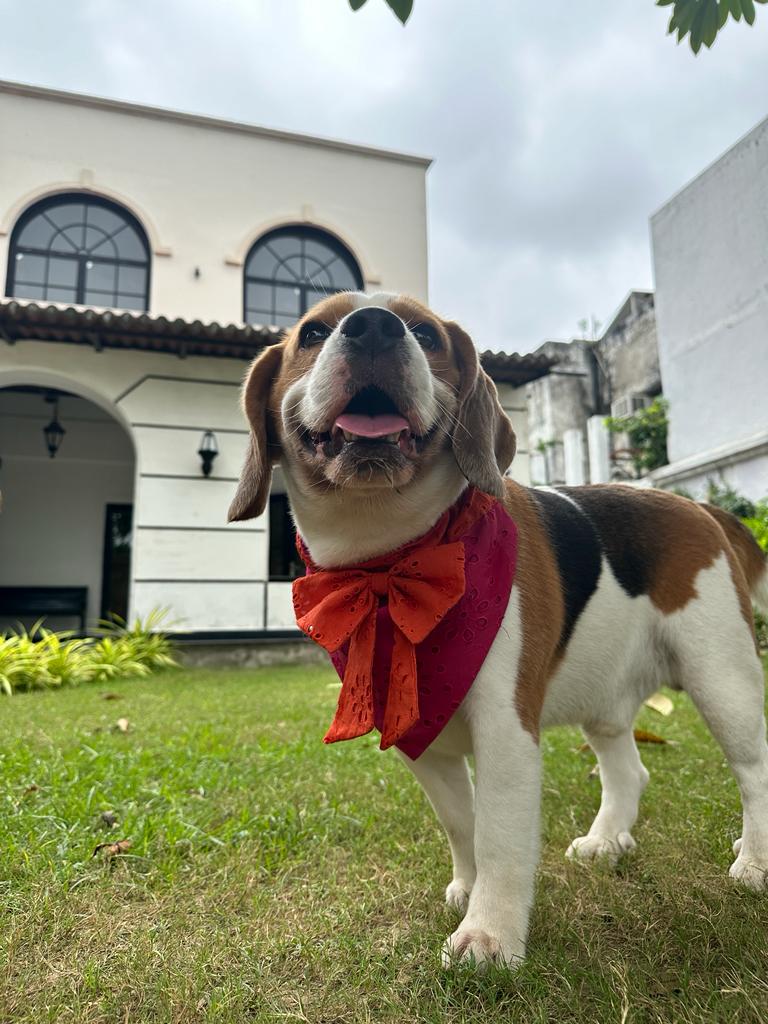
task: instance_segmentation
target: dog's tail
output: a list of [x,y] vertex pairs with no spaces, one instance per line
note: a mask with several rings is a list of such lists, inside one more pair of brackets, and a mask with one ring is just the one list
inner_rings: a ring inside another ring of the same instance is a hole
[[716,520],[727,536],[745,576],[752,601],[764,615],[768,615],[768,558],[758,544],[750,530],[734,515],[718,507],[708,503],[701,503],[703,508]]

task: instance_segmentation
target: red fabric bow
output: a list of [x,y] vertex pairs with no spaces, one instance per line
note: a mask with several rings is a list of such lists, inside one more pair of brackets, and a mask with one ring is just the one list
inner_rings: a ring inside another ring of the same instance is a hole
[[387,699],[382,731],[382,750],[394,744],[419,720],[419,710],[415,645],[422,642],[463,595],[465,587],[464,546],[460,541],[430,546],[415,547],[389,568],[321,570],[296,580],[293,585],[293,600],[298,625],[302,631],[332,654],[349,640],[349,656],[335,717],[325,738],[328,743],[363,735],[374,729],[373,684],[372,673],[376,628],[376,617],[380,599],[385,597],[394,627],[394,642]]

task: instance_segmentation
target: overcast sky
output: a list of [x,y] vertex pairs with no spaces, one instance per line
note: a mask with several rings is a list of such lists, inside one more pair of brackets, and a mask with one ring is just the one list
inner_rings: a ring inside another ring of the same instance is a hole
[[0,77],[231,118],[429,155],[435,160],[428,178],[431,302],[438,311],[462,319],[481,347],[529,350],[545,339],[573,336],[580,318],[592,314],[606,322],[631,288],[652,286],[648,217],[662,203],[768,113],[768,7],[758,7],[755,27],[729,23],[712,51],[694,55],[665,35],[667,11],[645,0],[419,0],[405,29],[379,0],[354,15],[342,0],[0,0]]

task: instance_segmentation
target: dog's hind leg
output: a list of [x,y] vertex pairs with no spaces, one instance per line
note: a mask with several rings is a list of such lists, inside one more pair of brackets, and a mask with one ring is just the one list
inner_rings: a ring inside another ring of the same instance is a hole
[[677,639],[677,671],[680,684],[691,698],[726,755],[739,787],[743,808],[743,834],[734,845],[735,860],[730,869],[730,876],[755,891],[768,891],[768,747],[764,712],[765,682],[750,630],[740,609],[727,566],[721,563],[701,572],[697,580],[698,598],[680,614],[681,626]]
[[465,913],[476,873],[474,851],[474,791],[466,758],[462,755],[435,751],[430,746],[415,762],[403,754],[399,754],[420,783],[448,837],[453,865],[453,877],[445,892],[446,903]]
[[602,789],[600,808],[587,835],[574,839],[565,854],[570,858],[588,861],[601,857],[615,863],[621,855],[634,849],[635,845],[631,830],[637,818],[640,798],[650,777],[640,758],[631,728],[620,731],[593,728],[583,730],[598,759]]

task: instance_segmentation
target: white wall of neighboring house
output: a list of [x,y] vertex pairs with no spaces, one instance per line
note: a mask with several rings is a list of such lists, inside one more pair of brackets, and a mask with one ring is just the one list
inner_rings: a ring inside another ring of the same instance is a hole
[[767,119],[662,207],[651,220],[656,283],[656,307],[662,377],[670,408],[669,466],[653,474],[656,484],[684,487],[700,494],[708,477],[721,477],[753,499],[768,495],[768,123]]

